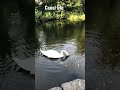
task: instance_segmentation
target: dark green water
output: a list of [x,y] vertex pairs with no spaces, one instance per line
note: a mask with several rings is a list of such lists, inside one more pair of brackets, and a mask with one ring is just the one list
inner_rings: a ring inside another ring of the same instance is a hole
[[[36,37],[37,43],[36,62],[35,67],[36,71],[35,74],[36,90],[45,90],[49,89],[53,87],[59,86],[63,83],[69,81],[79,78],[81,79],[85,79],[85,25],[84,23],[74,24],[76,25],[70,24],[66,23],[68,22],[62,21],[58,21],[54,22],[48,22],[41,25],[36,25]],[[57,51],[59,52],[64,49],[65,50],[71,55],[64,61],[61,61],[61,59],[53,60],[43,57],[39,54],[40,47],[44,46],[45,44],[48,49],[58,50]]]
[[120,7],[119,3],[120,4],[119,0],[112,1],[108,0],[104,1],[103,0],[99,1],[92,0],[92,1],[88,3],[87,2],[88,6],[86,10],[87,14],[86,15],[86,65],[86,90],[120,90],[120,84],[119,86],[120,80],[120,21],[120,13],[119,9]]

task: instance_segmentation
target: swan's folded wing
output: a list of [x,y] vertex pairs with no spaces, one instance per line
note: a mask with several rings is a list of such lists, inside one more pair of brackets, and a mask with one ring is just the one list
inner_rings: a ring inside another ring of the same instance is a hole
[[60,58],[64,57],[60,54],[58,55],[48,55],[48,58]]
[[54,50],[50,50],[44,51],[41,50],[41,53],[49,58],[60,58],[64,56],[58,52]]
[[62,55],[56,51],[52,50],[48,50],[47,55],[48,53],[48,58],[60,58],[64,56]]

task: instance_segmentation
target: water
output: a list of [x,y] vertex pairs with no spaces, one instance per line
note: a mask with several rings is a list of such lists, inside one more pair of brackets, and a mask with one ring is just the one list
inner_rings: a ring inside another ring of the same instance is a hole
[[[35,69],[36,67],[35,78],[36,85],[35,88],[37,90],[46,90],[56,86],[60,86],[62,83],[73,80],[78,78],[83,79],[85,79],[85,28],[84,21],[82,24],[82,22],[78,24],[70,24],[64,21],[58,21],[54,22],[47,22],[41,25],[36,25],[36,37],[37,45],[36,60]],[[45,45],[48,49],[52,49],[55,50],[59,52],[64,49],[65,50],[71,55],[64,61],[61,61],[61,59],[54,60],[43,57],[40,54],[40,47],[44,46]]]
[[[89,13],[87,13],[86,24],[86,65],[86,89],[89,90],[120,90],[120,85],[119,87],[120,79],[120,29],[120,21],[119,23],[120,18],[120,14],[118,9],[119,5],[117,4],[120,2],[116,1],[113,3],[112,3],[108,1],[101,1],[97,2],[97,0],[94,4],[94,2],[91,2],[91,4],[89,7]],[[92,5],[93,3],[93,7]]]
[[[31,16],[26,18],[24,15],[27,15],[25,11],[24,13],[24,8],[21,9],[16,0],[16,2],[9,1],[7,5],[5,1],[5,3],[2,3],[3,7],[1,11],[1,21],[2,19],[0,26],[0,90],[34,90],[35,82],[34,75],[31,75],[31,73],[34,73],[35,57],[34,53],[35,51],[34,47],[35,43],[34,39],[34,35],[33,30],[34,28],[31,23],[32,18],[30,21]],[[1,6],[0,8],[1,10]],[[28,66],[29,65],[31,66]]]

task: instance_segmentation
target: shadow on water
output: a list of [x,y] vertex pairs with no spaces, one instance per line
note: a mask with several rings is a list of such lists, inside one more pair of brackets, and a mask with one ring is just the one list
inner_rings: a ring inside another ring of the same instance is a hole
[[14,0],[12,1],[4,2],[4,1],[0,3],[0,8],[1,12],[0,19],[1,17],[0,28],[0,67],[0,90],[34,90],[34,85],[35,81],[34,80],[34,76],[30,75],[30,73],[33,73],[35,61],[34,54],[35,51],[34,46],[34,26],[35,25],[31,24],[35,22],[31,19],[34,15],[34,9],[33,11],[33,15],[30,14],[28,15],[32,11],[27,11],[26,13],[26,9],[31,8],[27,2],[24,8],[24,4],[22,0],[19,2],[16,0],[15,2]]
[[[117,4],[120,3],[118,0],[111,2],[113,1],[107,1],[107,0],[105,1],[91,2],[91,6],[89,6],[90,9],[92,13],[88,13],[88,17],[86,23],[86,82],[86,89],[91,90],[120,90],[120,85],[119,87],[120,79],[120,29],[120,21],[119,23],[120,17],[120,13],[118,9],[120,6]],[[92,4],[96,4],[94,5],[92,7]],[[92,84],[91,82],[92,80]]]
[[[59,86],[63,83],[69,81],[79,78],[81,79],[85,79],[85,41],[85,27],[84,23],[72,24],[68,23],[64,21],[58,21],[54,22],[47,22],[41,25],[36,25],[36,39],[37,43],[36,60],[36,66],[35,64],[36,72],[35,80],[36,82],[36,87],[35,85],[36,90],[46,90],[53,87],[58,86]],[[71,55],[63,61],[60,59],[55,60],[49,59],[40,55],[40,47],[44,46],[44,45],[49,49],[51,49],[55,50],[59,52],[62,50],[65,50]]]

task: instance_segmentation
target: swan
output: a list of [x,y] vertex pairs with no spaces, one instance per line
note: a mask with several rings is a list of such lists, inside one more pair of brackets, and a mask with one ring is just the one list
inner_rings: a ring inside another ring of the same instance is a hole
[[69,56],[68,52],[64,50],[63,49],[60,53],[54,50],[42,50],[40,49],[41,54],[49,58],[57,59],[60,58],[64,58]]

